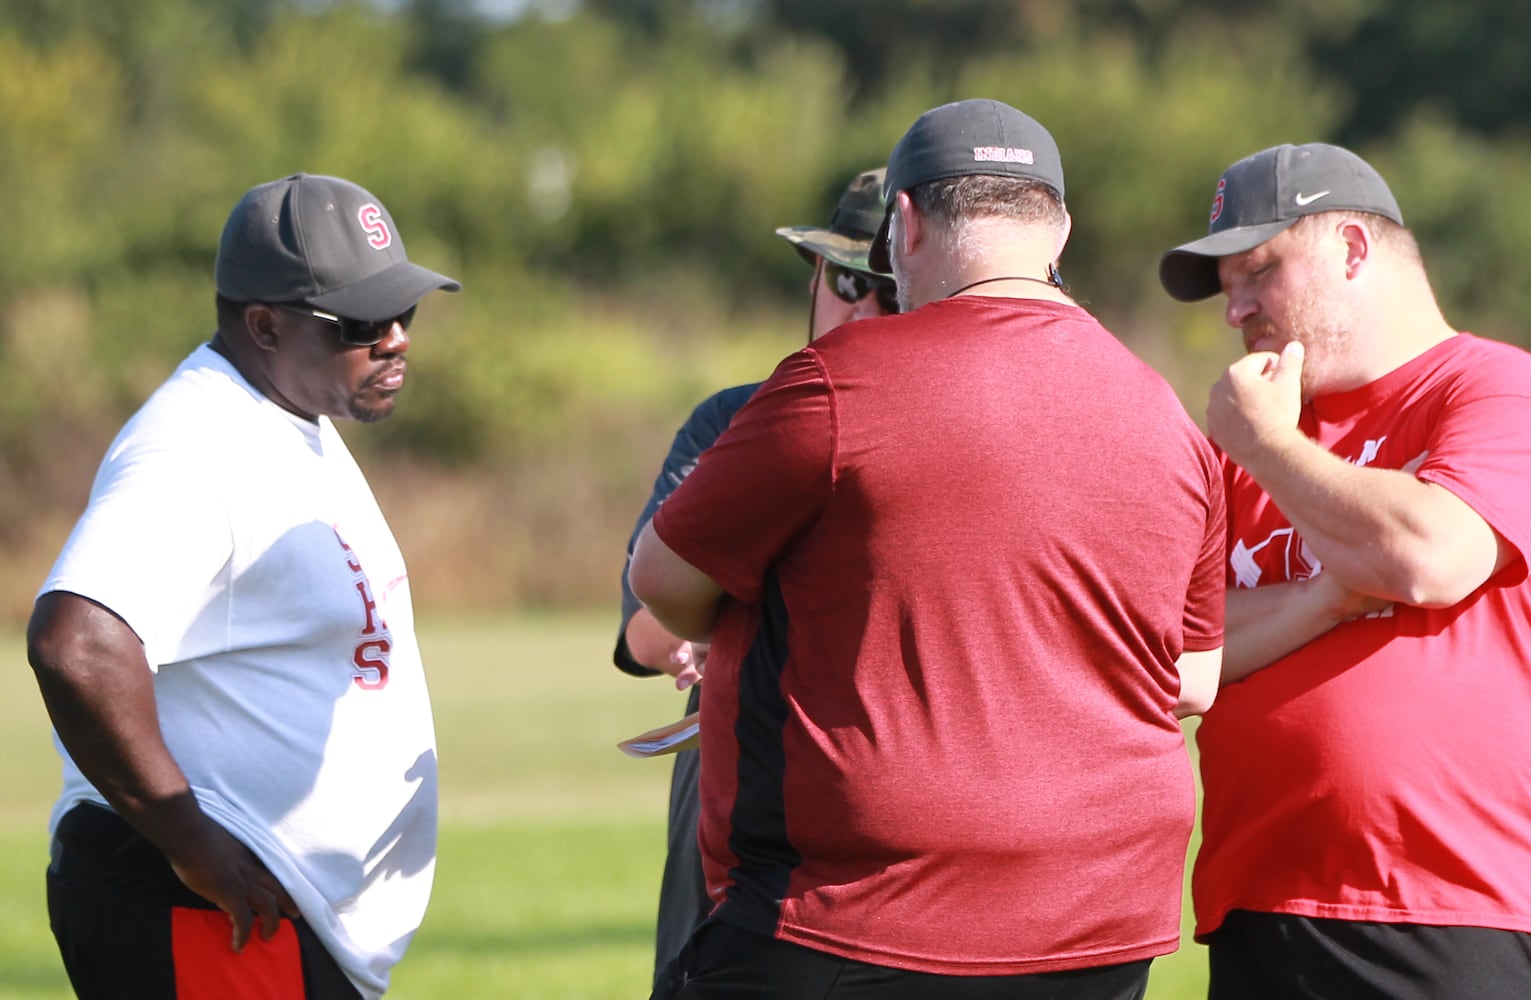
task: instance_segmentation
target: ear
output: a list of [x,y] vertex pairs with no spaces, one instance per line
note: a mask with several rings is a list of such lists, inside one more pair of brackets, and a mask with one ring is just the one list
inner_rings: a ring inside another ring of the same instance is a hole
[[899,216],[898,237],[902,244],[901,248],[905,258],[911,255],[924,241],[923,222],[907,191],[899,191],[895,198],[895,210]]
[[1055,263],[1059,259],[1072,231],[1072,215],[1065,209],[1062,222],[1058,234],[1057,242],[1052,259]]
[[268,305],[260,303],[252,303],[245,307],[243,315],[243,332],[248,338],[251,344],[259,350],[270,352],[276,351],[279,343],[280,337],[276,322],[277,310]]
[[1368,225],[1357,219],[1347,219],[1339,225],[1338,232],[1345,245],[1345,277],[1351,279],[1356,278],[1369,258],[1372,239],[1372,234]]

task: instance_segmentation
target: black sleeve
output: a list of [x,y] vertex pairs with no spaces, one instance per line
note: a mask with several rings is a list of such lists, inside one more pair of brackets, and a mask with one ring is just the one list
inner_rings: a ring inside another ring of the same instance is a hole
[[734,414],[753,394],[761,383],[753,383],[722,390],[700,403],[677,432],[652,489],[651,495],[636,523],[629,540],[621,578],[622,597],[621,620],[612,660],[618,668],[635,676],[652,676],[660,673],[633,660],[625,641],[625,631],[632,617],[641,606],[628,585],[627,565],[639,534],[663,502],[695,467],[701,455],[726,429]]

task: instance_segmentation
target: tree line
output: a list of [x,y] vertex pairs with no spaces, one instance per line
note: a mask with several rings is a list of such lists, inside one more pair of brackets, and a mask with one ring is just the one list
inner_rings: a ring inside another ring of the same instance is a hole
[[[715,387],[760,377],[802,337],[806,269],[771,232],[777,225],[821,222],[849,175],[880,162],[915,115],[945,100],[984,95],[1013,103],[1048,125],[1062,148],[1076,230],[1062,261],[1071,289],[1130,345],[1161,367],[1197,414],[1207,379],[1237,348],[1216,307],[1175,307],[1156,285],[1157,255],[1202,231],[1215,178],[1231,160],[1280,141],[1340,141],[1360,151],[1387,176],[1421,245],[1448,316],[1460,327],[1522,344],[1531,288],[1520,246],[1531,225],[1526,111],[1531,65],[1518,54],[1531,8],[1480,1],[1442,6],[1419,0],[1008,0],[584,0],[529,0],[514,18],[488,18],[469,0],[380,4],[283,0],[0,0],[0,214],[8,238],[0,241],[0,549],[34,576],[82,501],[91,469],[115,427],[212,327],[211,261],[225,213],[246,187],[298,170],[343,175],[375,191],[392,210],[412,257],[464,280],[464,296],[436,296],[422,309],[411,383],[394,420],[349,437],[367,466],[415,470],[379,491],[412,515],[403,487],[424,482],[474,500],[456,520],[476,537],[431,548],[454,558],[488,545],[481,584],[440,590],[455,605],[605,600],[625,536],[674,424]],[[0,613],[21,604],[37,581],[22,571],[0,598]],[[515,535],[527,529],[557,550],[556,559]]]

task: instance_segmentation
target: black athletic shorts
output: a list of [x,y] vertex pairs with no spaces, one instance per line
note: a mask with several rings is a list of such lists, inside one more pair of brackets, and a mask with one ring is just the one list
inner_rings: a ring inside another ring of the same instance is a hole
[[47,900],[51,926],[73,989],[82,1000],[359,1000],[360,996],[305,921],[282,918],[280,929],[270,942],[262,941],[256,929],[241,954],[231,951],[232,927],[226,914],[182,884],[161,852],[112,811],[84,803],[62,817],[53,842],[47,878]]
[[1000,976],[947,976],[901,970],[859,962],[789,943],[710,918],[699,927],[677,960],[668,967],[650,1000],[871,1000],[1141,1000],[1146,991],[1150,960],[1063,972]]
[[1360,922],[1234,910],[1208,938],[1210,977],[1208,1000],[1526,1000],[1531,997],[1531,934],[1477,927]]

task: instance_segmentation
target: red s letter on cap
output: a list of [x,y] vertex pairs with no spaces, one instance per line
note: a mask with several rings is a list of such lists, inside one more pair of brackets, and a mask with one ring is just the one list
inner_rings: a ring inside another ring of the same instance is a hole
[[1224,198],[1226,186],[1226,178],[1220,178],[1216,188],[1215,195],[1209,215],[1209,223],[1215,223],[1220,217],[1223,211],[1224,205]]
[[375,249],[383,250],[392,244],[392,235],[379,206],[373,203],[369,203],[359,208],[357,217],[363,229],[369,234],[367,242]]

